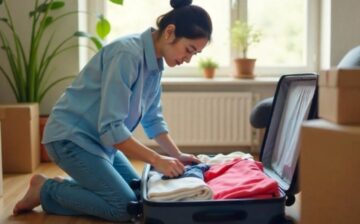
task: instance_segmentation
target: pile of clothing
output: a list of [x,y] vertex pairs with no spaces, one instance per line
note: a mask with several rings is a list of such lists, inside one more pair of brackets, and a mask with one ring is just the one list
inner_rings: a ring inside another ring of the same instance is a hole
[[202,154],[197,156],[201,162],[200,164],[186,166],[185,171],[183,175],[175,178],[169,178],[156,171],[150,171],[147,184],[148,194],[148,199],[154,201],[185,201],[208,200],[251,198],[264,198],[279,197],[279,191],[278,183],[264,174],[262,163],[254,160],[250,154],[239,152],[234,152],[227,155],[219,154],[210,157]]

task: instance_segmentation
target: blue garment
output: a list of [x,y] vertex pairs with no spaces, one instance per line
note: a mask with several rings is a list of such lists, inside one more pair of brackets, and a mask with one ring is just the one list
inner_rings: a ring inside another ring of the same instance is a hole
[[70,140],[89,152],[107,159],[111,162],[116,151],[113,146],[129,138],[132,132],[140,121],[149,138],[153,138],[162,133],[168,131],[161,110],[160,96],[161,92],[161,79],[163,68],[163,58],[157,60],[150,28],[141,34],[136,34],[124,37],[117,40],[105,47],[94,56],[60,98],[54,107],[46,125],[43,140],[43,144],[59,140]]
[[202,180],[204,180],[204,172],[206,172],[210,167],[209,165],[202,163],[194,165],[186,165],[185,168],[184,173],[181,175],[173,178],[166,176],[162,176],[162,179],[167,180],[165,179],[170,179],[188,177],[194,177],[198,178]]
[[50,158],[60,167],[73,178],[69,180],[65,180],[61,183],[51,179],[46,180],[40,192],[41,203],[43,210],[50,214],[67,215],[89,215],[98,217],[115,222],[121,222],[130,220],[130,215],[126,212],[128,202],[136,200],[136,195],[129,185],[132,179],[139,177],[124,154],[119,151],[115,152],[113,163],[98,156],[92,154],[81,148],[78,145],[66,140],[46,144],[47,151]]

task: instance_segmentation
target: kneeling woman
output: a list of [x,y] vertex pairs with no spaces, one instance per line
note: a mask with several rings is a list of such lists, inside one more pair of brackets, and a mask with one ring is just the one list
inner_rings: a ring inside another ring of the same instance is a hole
[[[46,126],[43,142],[51,159],[72,178],[67,179],[57,178],[52,179],[40,174],[33,175],[28,192],[15,206],[13,213],[18,214],[31,210],[40,204],[46,213],[61,215],[91,215],[111,221],[127,221],[131,219],[126,209],[128,202],[136,199],[136,195],[129,185],[130,180],[138,177],[127,156],[149,163],[160,172],[167,176],[174,177],[183,173],[185,162],[199,162],[194,155],[182,153],[169,135],[161,110],[161,78],[164,60],[170,68],[190,61],[192,56],[201,51],[211,39],[212,27],[211,20],[207,12],[200,7],[191,4],[191,0],[171,0],[172,10],[158,18],[157,23],[158,29],[149,28],[143,33],[123,37],[106,46],[94,56],[60,98],[53,109]],[[140,121],[149,138],[154,138],[166,155],[161,155],[136,140],[131,134]]]

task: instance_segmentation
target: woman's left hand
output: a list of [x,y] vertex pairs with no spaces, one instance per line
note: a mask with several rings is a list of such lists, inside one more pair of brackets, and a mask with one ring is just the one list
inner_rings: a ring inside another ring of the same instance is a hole
[[187,165],[185,164],[189,164],[196,163],[197,164],[201,162],[196,156],[192,154],[182,153],[176,158],[179,160],[184,164]]

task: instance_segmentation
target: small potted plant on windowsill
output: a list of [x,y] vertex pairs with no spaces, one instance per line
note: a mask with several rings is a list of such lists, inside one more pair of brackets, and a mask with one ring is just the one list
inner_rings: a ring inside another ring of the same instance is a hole
[[237,50],[237,54],[242,56],[235,58],[236,72],[237,70],[235,77],[240,78],[254,78],[254,70],[256,59],[246,57],[250,46],[259,42],[261,37],[261,33],[259,30],[255,30],[255,28],[247,23],[239,20],[237,20],[232,27],[231,32],[231,36],[233,47]]
[[211,58],[201,58],[198,63],[200,69],[202,70],[205,77],[205,78],[210,79],[212,79],[213,78],[215,74],[215,70],[218,68],[218,63]]

